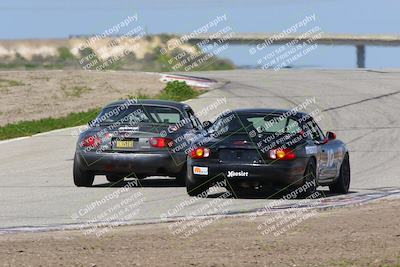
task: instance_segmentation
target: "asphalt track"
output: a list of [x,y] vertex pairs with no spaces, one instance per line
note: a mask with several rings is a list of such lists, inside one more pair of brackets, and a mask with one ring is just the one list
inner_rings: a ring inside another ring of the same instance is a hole
[[[225,97],[226,102],[209,111],[201,120],[210,119],[220,112],[229,108],[259,107],[280,108],[291,108],[315,96],[316,104],[309,107],[309,111],[319,108],[323,116],[320,123],[323,129],[336,132],[338,138],[343,140],[349,145],[352,173],[351,193],[344,198],[327,194],[326,188],[321,188],[322,195],[326,195],[317,206],[323,206],[360,203],[366,201],[400,193],[400,87],[400,70],[375,71],[371,70],[305,70],[253,71],[236,70],[238,71],[206,72],[193,74],[215,79],[226,83],[222,87],[204,94],[198,99],[187,101],[197,112]],[[139,185],[119,194],[119,197],[105,202],[88,211],[88,206],[123,188],[126,183],[110,187],[104,177],[97,177],[93,188],[77,188],[72,183],[72,163],[76,140],[76,127],[16,140],[0,142],[0,160],[1,164],[0,181],[0,232],[70,227],[76,227],[85,223],[94,218],[106,218],[113,213],[110,209],[125,199],[130,199],[136,203],[132,207],[133,211],[128,220],[114,219],[122,223],[146,223],[162,221],[167,214],[167,220],[181,217],[195,211],[197,215],[202,215],[202,206],[213,203],[223,190],[219,189],[208,198],[193,200],[187,196],[185,188],[176,186],[173,180],[155,177],[141,181]],[[269,199],[231,199],[229,203],[228,214],[241,214],[255,211],[274,201]],[[291,206],[299,200],[288,201]],[[104,211],[108,211],[103,217],[99,215]],[[133,198],[135,192],[137,197]]]

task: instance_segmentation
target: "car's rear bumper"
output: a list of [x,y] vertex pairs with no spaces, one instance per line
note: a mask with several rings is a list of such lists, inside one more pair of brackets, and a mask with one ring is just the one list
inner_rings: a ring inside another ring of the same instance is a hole
[[[188,159],[188,179],[194,182],[204,182],[208,181],[213,182],[220,181],[226,179],[230,182],[256,182],[260,184],[266,184],[279,187],[292,185],[297,186],[304,184],[304,175],[308,160],[307,158],[298,158],[291,161],[277,161],[266,164],[227,163],[224,163],[211,160],[198,160]],[[208,168],[208,175],[202,175],[194,174],[194,167],[204,167]],[[231,172],[235,172],[232,176]]]
[[91,152],[81,153],[77,152],[75,158],[82,169],[97,174],[122,174],[135,176],[133,174],[158,175],[173,175],[179,173],[183,167],[187,156],[183,153],[177,153],[171,154],[167,151],[165,152],[158,152],[114,153],[101,153]]

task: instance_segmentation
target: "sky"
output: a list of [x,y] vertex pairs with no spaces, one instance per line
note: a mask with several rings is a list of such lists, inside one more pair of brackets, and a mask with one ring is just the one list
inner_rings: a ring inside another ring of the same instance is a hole
[[[139,19],[137,23],[143,26],[148,33],[188,33],[203,25],[216,16],[226,14],[228,19],[226,23],[231,27],[234,32],[279,32],[294,24],[308,15],[316,14],[316,23],[325,33],[348,33],[399,34],[400,16],[399,17],[400,1],[394,0],[285,0],[220,0],[216,1],[206,0],[152,0],[140,1],[115,0],[111,1],[99,0],[70,0],[66,1],[52,0],[0,0],[0,39],[53,38],[65,38],[71,35],[100,33],[123,20],[129,15],[137,14]],[[321,46],[299,61],[298,66],[308,66],[340,68],[351,68],[355,66],[355,47],[341,47]],[[398,67],[400,63],[400,48],[367,47],[366,65],[375,68],[389,67]],[[250,65],[255,63],[248,53],[248,47],[242,46],[232,46],[222,54],[240,65]]]

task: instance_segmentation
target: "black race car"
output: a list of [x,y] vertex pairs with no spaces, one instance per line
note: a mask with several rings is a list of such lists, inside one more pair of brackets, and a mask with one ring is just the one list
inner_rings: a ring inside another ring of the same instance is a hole
[[127,177],[142,178],[154,175],[172,176],[177,178],[178,182],[184,184],[186,175],[186,160],[188,147],[185,143],[186,139],[190,140],[204,131],[203,127],[191,108],[186,104],[172,101],[154,100],[122,100],[107,105],[94,120],[89,123],[89,128],[80,134],[77,144],[73,168],[73,178],[76,186],[92,186],[95,175],[106,175],[109,182],[117,182]]
[[349,153],[344,143],[336,139],[336,135],[332,132],[323,133],[315,121],[309,114],[284,110],[262,109],[242,109],[228,112],[219,116],[208,130],[207,134],[193,144],[188,160],[186,185],[188,194],[192,196],[204,193],[210,186],[219,181],[224,180],[227,188],[236,194],[246,189],[253,190],[259,190],[269,188],[293,188],[306,186],[302,197],[307,196],[316,191],[317,186],[329,186],[331,192],[338,193],[348,193],[350,183],[350,172]]

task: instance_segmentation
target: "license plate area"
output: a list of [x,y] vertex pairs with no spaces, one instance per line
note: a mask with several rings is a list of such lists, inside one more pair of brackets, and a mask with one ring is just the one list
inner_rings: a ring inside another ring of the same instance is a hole
[[118,149],[133,149],[135,145],[135,141],[137,140],[131,139],[117,139],[117,138],[112,141],[113,143],[113,148]]
[[260,156],[256,149],[220,149],[219,152],[219,158],[221,161],[228,162],[239,162],[252,163],[257,162],[260,160]]

